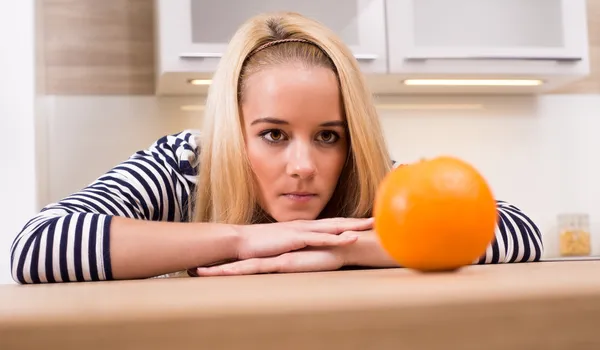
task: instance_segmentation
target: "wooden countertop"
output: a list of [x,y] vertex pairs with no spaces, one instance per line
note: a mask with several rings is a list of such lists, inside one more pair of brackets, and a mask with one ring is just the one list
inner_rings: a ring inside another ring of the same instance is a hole
[[189,278],[21,286],[15,285],[0,286],[0,349],[145,349],[414,349],[426,350],[433,349],[600,349],[600,261],[539,262],[541,263],[470,266],[455,273],[423,274],[404,269],[357,270],[316,273],[262,275],[231,277]]

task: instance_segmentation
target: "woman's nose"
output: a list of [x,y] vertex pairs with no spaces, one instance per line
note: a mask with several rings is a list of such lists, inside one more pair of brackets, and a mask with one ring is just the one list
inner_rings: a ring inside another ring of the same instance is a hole
[[288,155],[287,170],[288,175],[301,178],[309,178],[316,173],[316,166],[310,142],[298,141],[293,144],[290,147]]

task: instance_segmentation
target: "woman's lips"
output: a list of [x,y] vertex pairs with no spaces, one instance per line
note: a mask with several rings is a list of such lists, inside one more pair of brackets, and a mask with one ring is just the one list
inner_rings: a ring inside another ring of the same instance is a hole
[[283,194],[284,197],[292,201],[297,202],[304,203],[302,202],[307,202],[316,197],[316,194],[312,193],[302,192],[293,192],[291,193],[287,193]]

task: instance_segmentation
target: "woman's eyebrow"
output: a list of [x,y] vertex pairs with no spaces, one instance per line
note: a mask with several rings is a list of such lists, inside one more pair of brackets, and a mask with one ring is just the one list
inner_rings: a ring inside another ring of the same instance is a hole
[[251,125],[253,125],[261,123],[267,123],[272,124],[285,125],[289,124],[287,121],[280,119],[272,117],[265,117],[263,118],[259,118],[251,122]]
[[320,124],[320,126],[327,127],[333,127],[337,126],[342,127],[346,127],[347,125],[348,124],[344,121],[340,120],[335,120],[337,121],[331,121],[325,122]]
[[[265,117],[263,118],[259,118],[252,121],[250,125],[254,125],[262,123],[264,123],[282,125],[289,125],[289,122],[285,121],[285,120],[273,117]],[[345,127],[347,124],[345,121],[341,120],[336,120],[332,121],[328,121],[320,124],[320,126],[325,127],[333,127],[337,126],[341,127]]]

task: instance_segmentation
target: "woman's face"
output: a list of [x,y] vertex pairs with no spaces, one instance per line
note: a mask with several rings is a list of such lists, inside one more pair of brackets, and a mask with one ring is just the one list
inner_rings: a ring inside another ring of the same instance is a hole
[[335,74],[330,69],[319,67],[306,67],[300,64],[289,64],[262,70],[250,76],[246,82],[242,107],[244,133],[248,156],[260,190],[259,202],[262,208],[277,221],[287,221],[299,219],[315,219],[329,201],[334,191],[346,159],[348,143],[339,89]]

